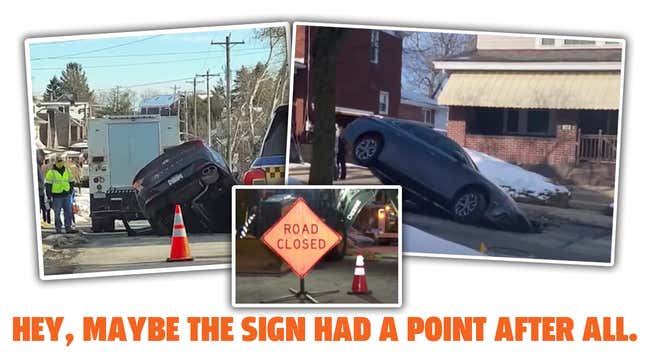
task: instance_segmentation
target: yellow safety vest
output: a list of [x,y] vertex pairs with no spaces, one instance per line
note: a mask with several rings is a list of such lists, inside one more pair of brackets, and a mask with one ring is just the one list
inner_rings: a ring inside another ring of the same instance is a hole
[[59,194],[70,191],[70,182],[72,179],[72,175],[66,167],[62,175],[59,172],[52,168],[47,173],[45,179],[45,183],[52,184],[52,194]]

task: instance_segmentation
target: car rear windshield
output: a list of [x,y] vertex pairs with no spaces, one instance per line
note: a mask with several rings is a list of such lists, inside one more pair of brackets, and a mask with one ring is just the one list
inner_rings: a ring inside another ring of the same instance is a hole
[[277,108],[272,119],[267,131],[262,148],[260,157],[284,155],[286,154],[287,131],[287,125],[288,121],[287,112],[288,109],[285,105]]
[[468,155],[458,144],[449,138],[433,130],[429,127],[421,124],[417,125],[413,123],[405,122],[399,122],[397,125],[422,139],[429,144],[437,148],[447,154],[451,156],[460,158],[465,163],[472,168],[476,169],[476,168]]

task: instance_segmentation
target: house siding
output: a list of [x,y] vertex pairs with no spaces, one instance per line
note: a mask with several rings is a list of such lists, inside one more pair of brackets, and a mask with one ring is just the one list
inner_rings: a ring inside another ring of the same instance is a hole
[[521,37],[522,36],[492,35],[483,35],[481,34],[477,36],[476,49],[536,49],[536,38],[531,36]]

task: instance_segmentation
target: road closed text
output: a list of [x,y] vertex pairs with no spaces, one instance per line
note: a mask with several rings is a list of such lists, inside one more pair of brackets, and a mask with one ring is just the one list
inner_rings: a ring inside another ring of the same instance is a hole
[[317,224],[297,224],[299,223],[289,224],[287,223],[283,225],[283,233],[286,237],[277,239],[276,246],[278,249],[289,250],[293,249],[310,250],[324,249],[326,245],[326,240],[322,238],[317,237],[319,229]]

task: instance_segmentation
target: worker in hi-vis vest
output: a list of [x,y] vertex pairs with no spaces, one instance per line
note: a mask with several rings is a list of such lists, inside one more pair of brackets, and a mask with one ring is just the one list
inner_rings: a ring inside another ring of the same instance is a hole
[[50,199],[54,212],[56,233],[61,233],[62,229],[62,225],[60,213],[62,208],[64,216],[64,225],[66,233],[77,233],[78,231],[72,228],[72,222],[73,215],[71,194],[74,183],[73,175],[69,169],[65,167],[63,158],[57,155],[53,167],[46,173],[45,180],[45,184],[47,195]]

